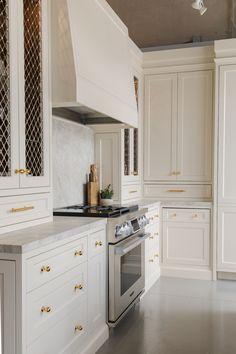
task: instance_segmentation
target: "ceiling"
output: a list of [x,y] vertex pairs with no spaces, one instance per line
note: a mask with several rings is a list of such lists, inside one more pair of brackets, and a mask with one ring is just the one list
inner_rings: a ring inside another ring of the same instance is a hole
[[236,29],[236,19],[234,26],[233,15],[234,12],[236,17],[236,0],[205,0],[205,4],[209,9],[202,17],[197,10],[194,10],[191,6],[192,0],[106,0],[127,26],[129,29],[130,36],[137,45],[141,48],[156,46],[181,44],[188,43],[193,41],[193,37],[197,40],[205,41],[228,38],[234,36]]

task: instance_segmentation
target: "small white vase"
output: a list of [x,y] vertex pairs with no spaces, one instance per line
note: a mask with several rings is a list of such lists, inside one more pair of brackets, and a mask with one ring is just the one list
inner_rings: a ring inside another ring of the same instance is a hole
[[109,206],[113,204],[113,199],[102,199],[101,197],[100,202],[100,204],[103,206]]

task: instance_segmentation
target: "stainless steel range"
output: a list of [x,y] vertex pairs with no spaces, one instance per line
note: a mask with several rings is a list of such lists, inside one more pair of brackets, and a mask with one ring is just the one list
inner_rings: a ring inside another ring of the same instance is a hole
[[108,263],[108,325],[114,327],[133,305],[139,301],[144,290],[145,282],[144,253],[145,255],[145,239],[151,235],[145,233],[145,228],[149,221],[146,216],[147,209],[138,210],[138,205],[127,207],[117,206],[99,207],[95,207],[79,205],[75,205],[55,210],[54,215],[72,216],[103,217],[107,218]]

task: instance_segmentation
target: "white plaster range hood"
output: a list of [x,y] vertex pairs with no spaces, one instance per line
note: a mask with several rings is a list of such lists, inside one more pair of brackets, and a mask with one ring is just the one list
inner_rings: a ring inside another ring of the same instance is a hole
[[52,51],[52,97],[54,112],[62,112],[75,119],[78,115],[85,124],[105,123],[110,122],[123,123],[137,128],[138,118],[129,46],[129,39],[127,27],[122,22],[105,0],[52,0],[52,37],[51,41]]

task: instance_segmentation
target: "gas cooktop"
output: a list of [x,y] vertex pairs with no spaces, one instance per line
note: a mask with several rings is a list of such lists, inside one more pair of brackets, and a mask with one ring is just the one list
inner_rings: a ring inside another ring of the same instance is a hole
[[74,206],[69,206],[61,208],[54,209],[53,214],[53,215],[58,216],[67,216],[88,217],[98,217],[111,218],[118,217],[126,213],[133,212],[138,210],[138,205],[126,206],[115,205],[105,206],[100,206],[78,205],[72,205]]

